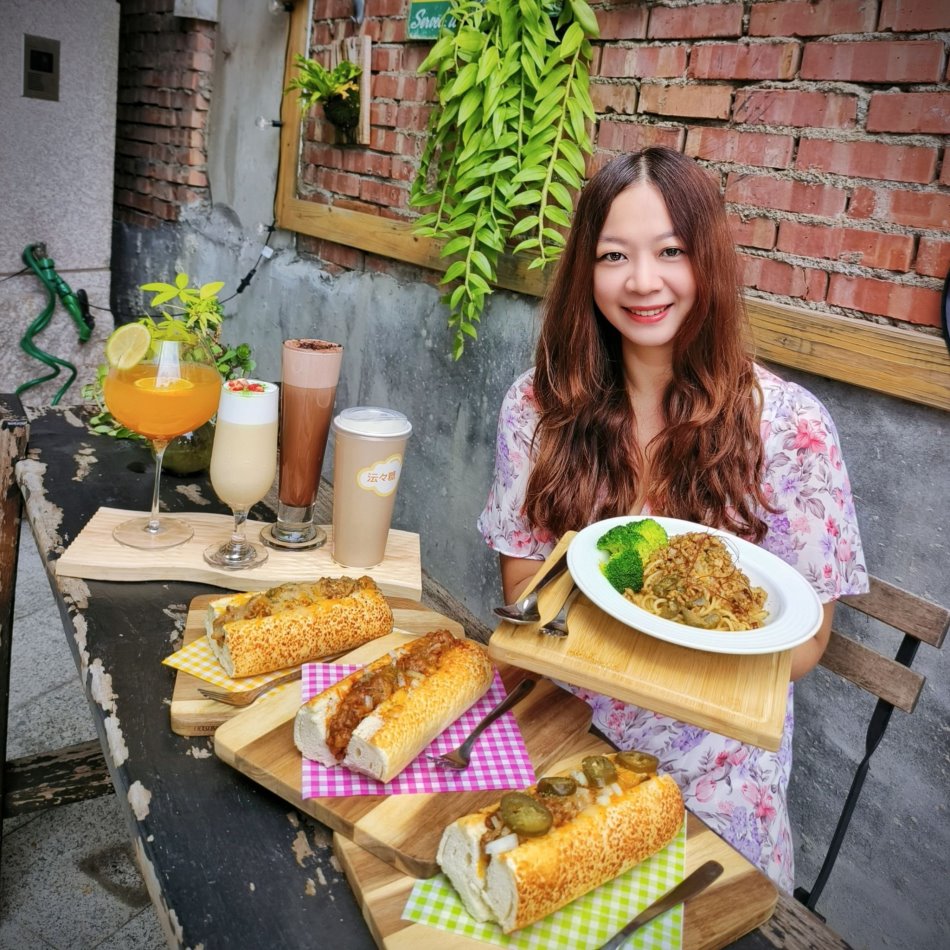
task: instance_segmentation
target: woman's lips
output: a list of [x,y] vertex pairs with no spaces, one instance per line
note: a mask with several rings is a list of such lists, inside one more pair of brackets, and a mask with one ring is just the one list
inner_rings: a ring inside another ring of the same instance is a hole
[[647,308],[643,307],[638,308],[624,307],[624,310],[635,322],[649,324],[655,323],[661,321],[668,313],[672,305],[672,303],[660,306]]

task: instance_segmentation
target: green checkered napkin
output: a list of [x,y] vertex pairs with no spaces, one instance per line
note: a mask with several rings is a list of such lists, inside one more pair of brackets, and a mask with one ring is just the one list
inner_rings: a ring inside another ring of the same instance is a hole
[[[548,950],[555,947],[569,947],[573,950],[593,950],[603,944],[634,916],[680,881],[684,876],[686,836],[685,822],[680,832],[666,848],[619,877],[590,892],[548,917],[507,936],[495,924],[478,922],[469,916],[455,890],[443,874],[415,883],[402,915],[404,919],[503,947],[521,950]],[[682,941],[683,906],[679,905],[633,933],[624,946],[636,950],[680,950]]]

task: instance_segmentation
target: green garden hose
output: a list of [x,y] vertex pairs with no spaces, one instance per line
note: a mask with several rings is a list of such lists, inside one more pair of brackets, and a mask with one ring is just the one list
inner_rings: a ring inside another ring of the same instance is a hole
[[34,337],[44,330],[53,316],[57,295],[76,325],[80,344],[90,340],[94,322],[89,312],[87,295],[83,289],[74,293],[56,271],[54,261],[46,255],[46,244],[36,243],[27,246],[23,251],[22,258],[27,267],[32,269],[47,291],[48,301],[40,314],[30,325],[20,341],[20,347],[30,356],[49,366],[52,372],[21,384],[15,391],[17,395],[37,385],[57,377],[62,366],[68,371],[69,377],[50,402],[56,406],[77,375],[77,370],[73,364],[44,351],[34,344]]

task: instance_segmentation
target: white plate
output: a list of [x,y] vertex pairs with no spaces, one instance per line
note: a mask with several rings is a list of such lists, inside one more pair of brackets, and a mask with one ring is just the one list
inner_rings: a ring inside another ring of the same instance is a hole
[[766,589],[768,621],[756,630],[733,632],[703,630],[659,617],[630,602],[611,586],[599,568],[607,556],[596,548],[596,542],[607,530],[616,525],[640,519],[626,516],[608,519],[589,525],[578,533],[568,547],[568,566],[577,586],[599,608],[622,623],[662,640],[702,651],[732,654],[759,654],[783,651],[806,641],[814,635],[823,620],[822,606],[815,591],[800,573],[776,556],[751,543],[724,532],[683,520],[658,517],[654,518],[671,535],[695,531],[703,531],[727,539],[731,548],[738,553],[738,565],[754,585]]

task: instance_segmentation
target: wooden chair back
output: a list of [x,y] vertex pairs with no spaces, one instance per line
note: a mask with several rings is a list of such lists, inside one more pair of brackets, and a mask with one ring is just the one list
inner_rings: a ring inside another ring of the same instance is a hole
[[824,667],[878,698],[869,721],[865,742],[865,754],[857,767],[827,852],[812,889],[797,887],[793,895],[813,911],[834,865],[863,786],[872,755],[880,743],[895,708],[909,714],[914,712],[927,678],[911,668],[921,643],[940,650],[950,625],[950,610],[873,576],[868,593],[840,598],[836,612],[836,628],[841,621],[843,606],[881,622],[903,635],[893,658],[834,629],[827,648],[820,662]]

